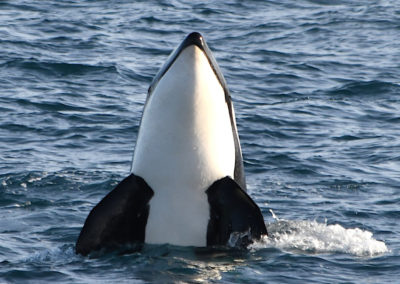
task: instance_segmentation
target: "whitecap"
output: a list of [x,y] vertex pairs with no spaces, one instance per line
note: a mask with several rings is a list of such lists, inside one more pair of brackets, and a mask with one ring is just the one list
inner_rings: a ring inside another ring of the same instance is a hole
[[383,254],[389,252],[389,250],[384,242],[375,239],[370,231],[359,229],[361,228],[345,228],[338,224],[333,224],[321,223],[316,221],[300,220],[287,220],[279,219],[274,215],[276,221],[268,225],[269,236],[264,238],[260,241],[254,243],[249,246],[250,249],[258,249],[270,247],[275,247],[284,251],[316,254],[331,253],[342,253],[349,254],[361,257],[375,257]]

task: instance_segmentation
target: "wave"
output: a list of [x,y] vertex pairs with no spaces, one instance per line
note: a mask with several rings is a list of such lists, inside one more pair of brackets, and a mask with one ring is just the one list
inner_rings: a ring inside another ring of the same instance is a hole
[[389,252],[388,248],[384,242],[374,239],[371,232],[357,228],[345,228],[338,224],[334,224],[320,223],[316,221],[300,220],[286,220],[280,219],[270,210],[273,216],[276,221],[272,223],[268,224],[269,237],[265,237],[261,240],[250,245],[249,248],[255,250],[272,247],[293,253],[315,254],[336,253],[341,253],[354,255],[360,257],[376,257]]
[[117,70],[115,66],[111,65],[92,65],[76,63],[58,62],[53,62],[39,61],[33,58],[27,59],[18,58],[16,59],[12,59],[0,65],[0,67],[15,68],[29,72],[34,72],[41,73],[48,76],[66,76],[77,75],[82,76],[90,73],[103,74],[117,74]]
[[394,83],[375,80],[370,81],[350,81],[339,87],[334,88],[329,91],[327,91],[327,95],[335,97],[338,96],[342,96],[347,99],[351,97],[359,97],[364,100],[367,98],[375,99],[383,94],[386,96],[394,94],[398,91],[400,86],[398,84]]

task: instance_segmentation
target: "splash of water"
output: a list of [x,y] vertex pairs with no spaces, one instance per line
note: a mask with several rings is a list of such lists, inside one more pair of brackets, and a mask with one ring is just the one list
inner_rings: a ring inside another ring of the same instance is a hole
[[276,221],[268,225],[269,237],[265,237],[260,241],[250,245],[250,249],[257,249],[269,247],[275,247],[285,251],[305,253],[344,253],[362,257],[372,257],[381,255],[389,251],[385,243],[374,239],[371,232],[357,228],[345,228],[338,224],[331,224],[321,223],[314,221],[285,220],[277,218],[275,214],[271,212]]

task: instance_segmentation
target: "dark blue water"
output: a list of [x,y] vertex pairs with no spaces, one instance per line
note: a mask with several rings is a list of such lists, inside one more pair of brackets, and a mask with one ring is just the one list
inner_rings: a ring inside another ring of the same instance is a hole
[[[26,283],[61,282],[72,283],[119,282],[200,283],[205,282],[278,283],[396,283],[400,274],[400,40],[400,2],[393,0],[340,1],[223,1],[193,4],[188,1],[0,1],[0,283]],[[128,255],[108,254],[87,258],[74,255],[74,244],[89,210],[128,173],[146,93],[152,78],[173,48],[191,31],[199,31],[205,36],[226,77],[235,104],[238,127],[244,156],[249,193],[260,206],[271,236],[253,245],[246,251],[221,251],[199,253],[190,248],[167,246],[146,246],[142,252]]]

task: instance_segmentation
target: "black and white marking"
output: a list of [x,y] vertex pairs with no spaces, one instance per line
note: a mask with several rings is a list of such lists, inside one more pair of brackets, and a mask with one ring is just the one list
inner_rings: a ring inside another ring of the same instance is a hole
[[143,115],[132,163],[132,174],[124,180],[91,211],[77,241],[76,252],[84,255],[100,248],[130,243],[141,242],[156,244],[168,243],[176,245],[200,247],[218,245],[226,245],[232,233],[246,233],[247,242],[267,233],[260,209],[245,192],[245,182],[242,157],[233,109],[227,86],[218,66],[202,36],[198,33],[190,33],[172,54],[151,83]]

